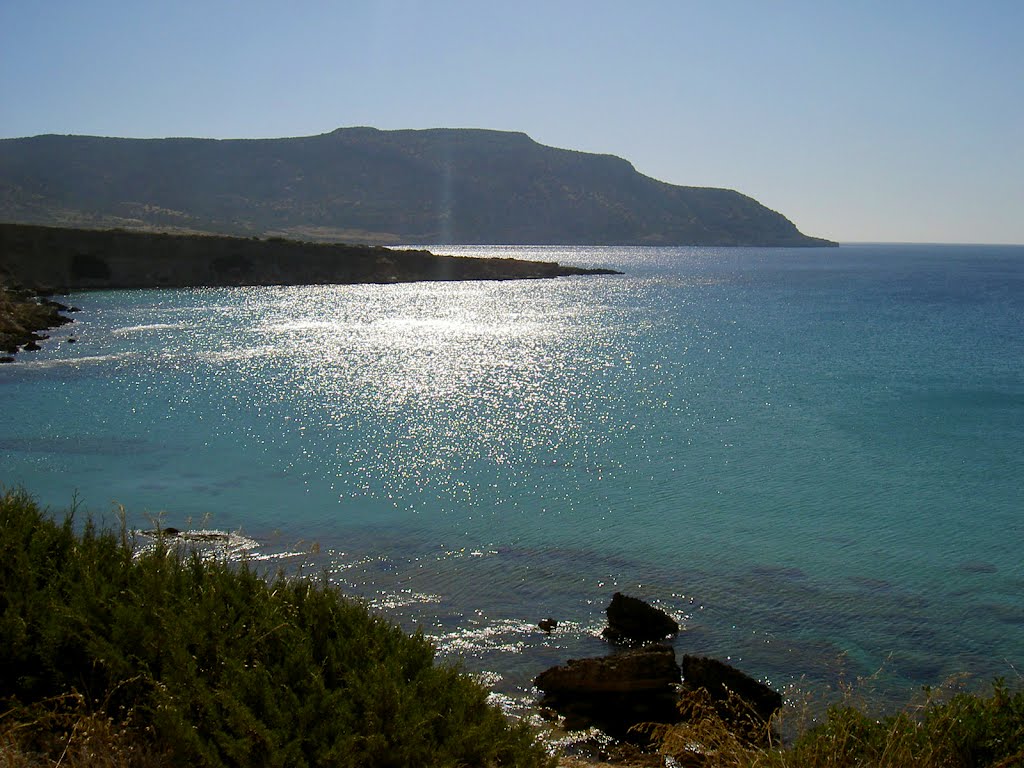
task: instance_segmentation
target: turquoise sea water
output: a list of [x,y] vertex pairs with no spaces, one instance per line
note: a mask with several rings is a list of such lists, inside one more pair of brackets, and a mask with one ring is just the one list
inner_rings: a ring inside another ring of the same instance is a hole
[[[42,349],[0,369],[0,483],[23,487],[57,511],[78,503],[114,523],[113,505],[122,503],[140,528],[160,514],[168,525],[242,530],[255,544],[249,558],[328,578],[410,628],[422,627],[446,658],[461,658],[512,705],[530,702],[530,679],[552,663],[603,652],[603,610],[616,590],[644,597],[674,614],[683,626],[676,652],[713,654],[779,687],[823,685],[881,669],[879,685],[896,693],[965,672],[980,681],[1024,674],[1024,247],[852,245],[838,249],[438,248],[438,252],[512,256],[620,268],[626,275],[537,281],[87,293],[70,297],[83,311]],[[561,621],[550,637],[534,627],[546,615]]]

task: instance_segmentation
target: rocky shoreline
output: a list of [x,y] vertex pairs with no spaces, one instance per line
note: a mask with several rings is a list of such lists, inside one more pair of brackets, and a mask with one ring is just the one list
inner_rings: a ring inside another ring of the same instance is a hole
[[[636,598],[616,593],[606,611],[608,626],[602,634],[612,647],[607,655],[569,661],[543,671],[533,682],[543,695],[539,703],[542,715],[558,722],[566,731],[585,731],[594,727],[622,743],[644,750],[657,741],[650,736],[660,727],[699,721],[711,715],[737,738],[754,746],[769,742],[772,717],[784,704],[781,694],[722,661],[710,657],[687,655],[678,664],[673,647],[663,642],[679,633],[678,623],[664,612]],[[544,619],[538,626],[548,631],[554,619]]]
[[71,322],[64,313],[75,310],[45,296],[83,290],[345,284],[436,281],[539,279],[581,275],[621,274],[610,269],[589,269],[521,259],[441,256],[424,250],[397,250],[376,246],[312,243],[274,238],[268,239],[65,228],[17,224],[0,224],[0,362],[12,362],[17,352],[38,350],[38,343],[48,338],[44,331]]
[[424,250],[397,250],[379,246],[315,243],[275,238],[260,239],[200,234],[173,234],[118,230],[71,229],[20,224],[0,224],[0,275],[6,272],[12,282],[41,292],[58,293],[80,290],[346,284],[554,278],[563,276],[620,274],[614,270],[578,268],[555,263],[506,258],[481,258],[438,255]]
[[[44,331],[73,322],[63,313],[78,311],[75,307],[70,307],[38,294],[34,291],[22,288],[12,288],[5,285],[0,280],[0,363],[9,363],[14,361],[14,355],[20,351],[34,351],[39,349],[39,343],[50,337]],[[75,337],[69,337],[68,341],[73,342]]]

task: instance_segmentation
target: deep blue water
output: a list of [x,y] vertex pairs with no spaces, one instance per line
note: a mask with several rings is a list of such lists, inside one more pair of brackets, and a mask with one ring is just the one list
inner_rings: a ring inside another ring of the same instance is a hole
[[[446,658],[460,657],[511,701],[529,701],[531,678],[550,664],[603,651],[603,609],[616,589],[644,597],[678,616],[685,629],[676,642],[677,653],[711,653],[777,685],[823,686],[881,670],[875,684],[895,693],[965,673],[982,682],[1024,670],[1024,509],[1024,247],[852,245],[837,249],[445,248],[438,252],[514,256],[620,268],[625,276],[511,282],[86,293],[70,297],[83,311],[42,349],[0,369],[0,483],[23,487],[57,511],[77,501],[102,518],[120,503],[139,527],[158,515],[171,525],[240,530],[257,544],[248,556],[273,566],[328,576],[411,629],[421,625]],[[534,627],[546,615],[562,622],[550,637]]]

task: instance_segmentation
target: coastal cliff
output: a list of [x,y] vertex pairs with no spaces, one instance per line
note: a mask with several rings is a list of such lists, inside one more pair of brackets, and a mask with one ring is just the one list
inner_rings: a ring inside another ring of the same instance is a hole
[[118,230],[71,229],[0,223],[0,278],[6,273],[9,282],[42,291],[63,292],[74,290],[267,285],[386,283],[434,280],[493,280],[526,279],[595,274],[614,274],[613,270],[576,268],[555,263],[499,258],[475,258],[438,255],[422,250],[398,250],[385,247],[301,242],[275,238],[266,239],[205,235],[160,234]]
[[72,321],[60,313],[71,308],[37,297],[41,294],[63,293],[75,290],[168,288],[231,286],[378,283],[425,281],[531,279],[578,275],[617,274],[613,270],[578,268],[555,263],[499,258],[473,258],[436,255],[423,250],[396,250],[383,247],[300,242],[276,238],[266,239],[203,235],[178,235],[109,230],[74,229],[0,223],[0,362],[12,362],[15,351],[33,351],[46,336],[38,332]]

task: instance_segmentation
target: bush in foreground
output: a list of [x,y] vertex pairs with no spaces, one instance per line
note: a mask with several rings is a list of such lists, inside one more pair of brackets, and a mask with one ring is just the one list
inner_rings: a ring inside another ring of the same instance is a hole
[[33,753],[66,758],[82,752],[110,765],[297,766],[548,765],[550,759],[527,725],[512,723],[486,701],[487,690],[454,668],[435,665],[433,648],[422,635],[410,636],[324,584],[280,577],[270,581],[250,570],[164,546],[138,557],[125,534],[101,530],[88,521],[77,534],[71,512],[62,523],[53,522],[25,493],[9,492],[0,497],[0,752],[9,765],[21,765],[11,756]]

